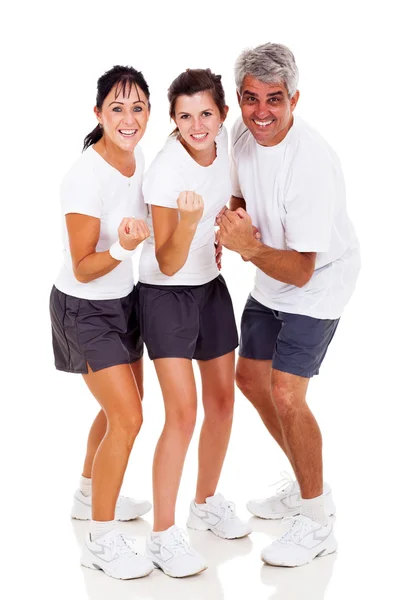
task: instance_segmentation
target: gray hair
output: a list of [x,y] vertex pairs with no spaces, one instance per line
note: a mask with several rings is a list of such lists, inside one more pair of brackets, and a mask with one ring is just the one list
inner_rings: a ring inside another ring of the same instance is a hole
[[243,81],[246,75],[252,76],[264,83],[277,83],[283,82],[287,89],[289,97],[292,98],[297,89],[299,73],[293,53],[285,46],[281,44],[267,43],[252,49],[247,49],[242,52],[235,63],[235,78],[237,90],[240,92],[242,87]]

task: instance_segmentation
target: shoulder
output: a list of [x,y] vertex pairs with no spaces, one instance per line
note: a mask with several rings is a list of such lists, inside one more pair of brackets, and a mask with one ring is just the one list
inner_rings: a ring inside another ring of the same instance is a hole
[[182,155],[182,149],[175,136],[168,138],[163,147],[154,158],[146,172],[145,177],[145,183],[149,183],[149,181],[154,181],[160,178],[165,178],[169,181],[180,179],[180,172],[184,163]]
[[339,160],[335,152],[322,135],[314,128],[301,118],[297,117],[295,121],[293,135],[291,141],[292,158],[295,163],[321,165],[325,164],[339,166]]
[[81,155],[72,165],[62,180],[61,185],[61,189],[66,189],[80,185],[86,186],[87,185],[97,185],[97,179],[95,169],[95,158],[94,154],[95,150],[91,146],[81,154]]
[[231,130],[231,150],[233,155],[236,156],[240,151],[248,142],[251,136],[249,131],[243,122],[242,118],[240,116],[235,122]]

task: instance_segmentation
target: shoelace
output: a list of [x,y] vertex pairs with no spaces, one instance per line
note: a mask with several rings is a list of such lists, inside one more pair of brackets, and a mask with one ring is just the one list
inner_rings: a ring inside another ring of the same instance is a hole
[[295,483],[295,481],[288,472],[284,471],[283,470],[280,474],[282,478],[282,479],[270,485],[269,487],[274,487],[278,486],[278,488],[276,492],[276,495],[282,495],[286,494],[289,490]]
[[172,550],[175,555],[180,555],[187,554],[190,550],[190,546],[184,532],[179,529],[177,529],[170,533],[170,537],[171,541],[168,541],[168,547]]
[[111,547],[111,551],[113,559],[119,554],[125,554],[129,552],[137,554],[135,550],[134,545],[135,539],[125,535],[119,534],[112,540]]
[[292,526],[290,528],[285,534],[280,537],[278,541],[285,543],[293,541],[295,543],[299,543],[303,537],[305,533],[313,528],[313,526],[304,520],[304,516],[300,515],[296,515],[298,516],[285,518],[282,523],[288,522],[292,522]]

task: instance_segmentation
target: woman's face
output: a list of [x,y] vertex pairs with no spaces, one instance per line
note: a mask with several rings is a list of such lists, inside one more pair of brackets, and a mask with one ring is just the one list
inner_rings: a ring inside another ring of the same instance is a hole
[[103,103],[100,111],[96,106],[94,110],[99,122],[102,126],[105,138],[112,142],[123,151],[132,152],[144,134],[146,129],[150,113],[147,99],[144,93],[139,86],[132,84],[130,91],[127,84],[124,96],[121,83],[113,87]]
[[214,142],[220,128],[221,123],[224,121],[229,107],[224,107],[224,114],[222,117],[219,110],[209,91],[203,91],[190,96],[182,95],[177,98],[175,105],[175,115],[174,120],[184,141],[195,151],[203,151],[214,147]]

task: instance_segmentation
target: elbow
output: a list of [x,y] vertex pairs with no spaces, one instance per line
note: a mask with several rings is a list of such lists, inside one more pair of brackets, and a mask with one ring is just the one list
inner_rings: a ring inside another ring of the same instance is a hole
[[310,281],[314,271],[314,269],[310,270],[306,270],[301,272],[297,274],[296,279],[293,283],[296,287],[301,288],[302,288]]
[[77,281],[81,283],[88,283],[93,280],[90,277],[79,274],[74,271],[74,275]]
[[161,272],[162,273],[167,276],[170,277],[171,277],[177,273],[177,269],[172,269],[171,266],[162,264],[159,263],[159,268]]

